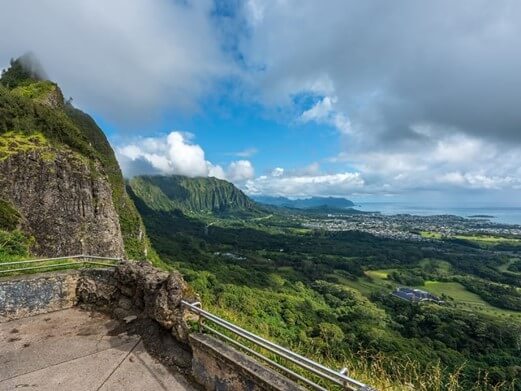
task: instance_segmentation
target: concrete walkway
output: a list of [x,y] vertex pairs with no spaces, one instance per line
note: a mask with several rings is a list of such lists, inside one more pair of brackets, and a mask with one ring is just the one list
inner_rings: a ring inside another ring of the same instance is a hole
[[118,323],[105,315],[75,308],[3,323],[0,323],[0,390],[74,390],[78,391],[121,390],[195,390],[180,373],[173,372],[155,360],[146,352],[140,337],[136,335],[130,336],[125,333],[117,335],[111,335]]

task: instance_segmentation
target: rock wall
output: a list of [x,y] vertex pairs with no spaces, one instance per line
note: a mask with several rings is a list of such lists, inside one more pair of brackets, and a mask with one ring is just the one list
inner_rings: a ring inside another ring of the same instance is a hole
[[82,253],[94,255],[120,257],[125,254],[118,216],[112,202],[112,193],[110,185],[99,164],[68,150],[50,147],[46,149],[41,149],[15,154],[0,160],[0,197],[9,200],[22,216],[22,228],[35,238],[34,253],[43,256],[63,256]]
[[149,262],[136,262],[122,261],[113,271],[107,270],[83,270],[77,289],[77,295],[80,303],[110,310],[116,318],[122,319],[132,315],[149,317],[171,332],[176,339],[187,344],[189,331],[186,320],[189,315],[181,305],[181,300],[193,301],[197,298],[190,292],[181,275],[177,272],[167,272],[154,268]]
[[76,290],[79,277],[79,273],[75,271],[49,274],[43,274],[4,279],[0,279],[0,322],[11,320],[54,311],[72,307],[76,304]]

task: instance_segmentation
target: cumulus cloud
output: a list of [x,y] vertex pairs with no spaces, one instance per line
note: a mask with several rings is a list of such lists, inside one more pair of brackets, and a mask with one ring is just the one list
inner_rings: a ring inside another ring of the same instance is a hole
[[[243,14],[252,31],[241,42],[246,61],[259,69],[254,78],[264,104],[276,107],[290,107],[296,103],[293,97],[304,94],[318,99],[309,107],[294,107],[298,121],[322,124],[334,127],[339,131],[339,154],[328,160],[341,172],[346,170],[363,178],[362,192],[379,194],[423,190],[450,191],[456,189],[518,189],[521,181],[521,133],[519,129],[521,114],[516,105],[521,99],[521,74],[515,70],[521,68],[521,52],[513,49],[521,38],[521,2],[505,0],[491,4],[485,0],[453,2],[449,0],[426,3],[407,0],[398,7],[385,1],[334,0],[319,4],[312,0],[291,0],[283,1],[249,0]],[[263,182],[282,183],[267,175]],[[288,24],[299,29],[287,29]]]
[[272,170],[271,175],[264,175],[247,181],[244,185],[245,190],[248,194],[257,195],[261,194],[270,195],[302,197],[322,195],[337,196],[346,196],[358,192],[364,188],[364,181],[360,173],[356,172],[347,172],[331,174],[316,172],[312,173],[299,173],[300,170],[293,170],[287,171],[279,167]]
[[279,177],[283,175],[284,173],[284,169],[280,167],[276,167],[271,171],[271,175],[274,177]]
[[428,142],[418,141],[416,146],[412,142],[391,151],[381,147],[377,150],[338,155],[334,161],[352,165],[363,174],[367,181],[366,191],[376,193],[383,191],[390,191],[396,193],[423,190],[474,190],[478,189],[499,190],[519,189],[521,184],[521,146],[491,143],[479,138],[456,132],[441,136],[435,131],[436,136],[429,137]]
[[351,131],[351,125],[349,119],[342,113],[335,110],[334,105],[337,101],[336,97],[325,96],[309,109],[304,111],[299,118],[303,122],[308,122],[312,121],[329,125],[335,127],[341,134],[348,135]]
[[351,170],[327,173],[322,171],[318,163],[295,169],[273,168],[269,175],[261,176],[245,182],[244,189],[249,193],[300,197],[321,195],[326,196],[388,195],[411,194],[435,191],[445,193],[446,197],[460,192],[477,191],[515,191],[521,190],[521,146],[513,145],[497,145],[473,136],[469,136],[458,132],[445,132],[443,137],[438,137],[441,131],[434,131],[424,125],[418,125],[428,142],[429,147],[423,146],[424,140],[417,141],[417,146],[422,149],[420,154],[412,143],[390,150],[380,147],[372,151],[341,153],[328,161],[335,167],[349,166]]
[[230,181],[235,182],[241,182],[250,179],[254,178],[254,169],[250,161],[244,160],[237,161],[231,162],[228,168],[227,173],[227,177]]
[[175,131],[164,137],[156,138],[146,138],[141,140],[137,143],[125,145],[117,148],[117,153],[123,167],[124,173],[130,176],[145,173],[149,171],[153,173],[172,174],[177,174],[191,176],[208,176],[211,169],[215,170],[214,166],[205,159],[205,153],[199,145],[190,143],[191,136],[185,133]]
[[117,156],[125,176],[130,177],[143,174],[182,175],[193,177],[204,177],[209,176],[240,183],[252,178],[254,174],[254,168],[250,161],[244,160],[234,161],[230,163],[226,170],[220,165],[213,164],[205,158],[205,152],[200,145],[193,143],[194,135],[184,132],[174,131],[165,136],[144,138],[134,143],[123,145],[116,148]]
[[195,109],[199,98],[208,92],[215,79],[232,73],[234,66],[221,49],[220,33],[211,16],[215,5],[212,0],[183,1],[155,0],[112,1],[92,0],[69,1],[65,0],[18,0],[4,4],[0,17],[0,36],[7,38],[0,40],[0,65],[8,64],[9,59],[30,50],[38,56],[51,79],[58,81],[67,95],[73,95],[75,103],[114,121],[145,121],[166,107],[185,111]]

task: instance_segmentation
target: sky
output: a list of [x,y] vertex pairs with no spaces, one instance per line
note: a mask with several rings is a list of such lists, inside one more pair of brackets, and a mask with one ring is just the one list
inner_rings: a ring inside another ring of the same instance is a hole
[[473,201],[521,203],[521,2],[514,0],[439,0],[434,2],[371,0],[111,0],[16,0],[3,5],[0,15],[0,64],[8,65],[9,59],[31,50],[39,59],[51,79],[59,83],[66,97],[72,97],[74,105],[91,114],[109,137],[126,177],[142,174],[213,176],[229,180],[251,195],[312,196],[340,196],[361,200],[416,200],[464,203]]

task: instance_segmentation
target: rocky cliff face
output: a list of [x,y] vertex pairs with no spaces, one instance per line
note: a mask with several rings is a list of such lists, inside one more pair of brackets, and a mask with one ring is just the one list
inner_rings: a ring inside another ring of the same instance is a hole
[[0,219],[0,231],[19,229],[34,239],[31,251],[34,255],[53,256],[83,253],[106,256],[126,256],[130,259],[148,259],[157,262],[157,257],[150,247],[141,218],[125,189],[125,184],[113,151],[106,137],[91,117],[64,101],[62,92],[56,83],[44,79],[41,72],[35,73],[27,65],[23,58],[11,62],[11,67],[0,77],[0,213],[9,212],[8,218]]
[[75,152],[47,147],[24,152],[16,153],[0,161],[0,197],[9,200],[21,216],[21,225],[24,231],[35,238],[33,252],[39,255],[52,256],[61,256],[84,253],[88,254],[120,257],[125,254],[118,216],[112,202],[110,185],[103,172],[100,164],[90,164]]

